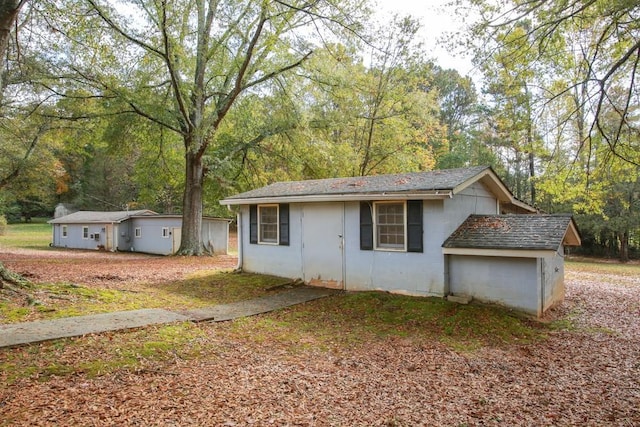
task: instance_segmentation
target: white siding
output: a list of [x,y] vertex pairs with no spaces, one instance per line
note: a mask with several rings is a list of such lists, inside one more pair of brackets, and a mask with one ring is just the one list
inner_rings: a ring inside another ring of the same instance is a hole
[[381,290],[418,295],[435,295],[442,296],[444,287],[444,266],[441,245],[445,238],[441,222],[444,218],[443,201],[425,201],[423,207],[423,223],[424,233],[423,237],[424,253],[418,253],[372,250],[360,251],[359,202],[346,203],[345,218],[345,270],[346,289],[351,290]]
[[538,315],[540,304],[539,293],[539,261],[535,258],[514,258],[471,256],[451,255],[449,260],[450,292],[455,295],[469,295],[481,301],[497,303]]
[[[543,258],[544,275],[543,278],[544,282],[542,287],[544,295],[543,296],[544,305],[541,311],[545,311],[559,303],[564,299],[565,292],[564,277],[564,257],[559,253],[554,254],[554,255]],[[564,248],[560,247],[560,252],[562,252]]]
[[[130,220],[128,225],[130,240],[130,246],[129,250],[139,252],[154,254],[168,255],[172,253],[172,240],[173,236],[172,229],[181,227],[182,219],[178,217],[174,218],[153,218],[155,217],[144,218],[138,217]],[[169,228],[170,233],[167,237],[163,237],[163,228]],[[135,237],[135,230],[139,226],[141,230],[141,237]]]
[[303,278],[302,263],[302,249],[301,208],[300,204],[291,204],[289,213],[290,239],[289,246],[270,244],[250,244],[249,206],[243,205],[241,211],[242,231],[241,242],[243,254],[243,270],[249,272],[274,275],[283,277],[294,278]]
[[[105,232],[104,230],[106,226],[103,224],[67,224],[67,238],[61,237],[63,224],[54,224],[53,239],[53,246],[58,247],[82,249],[89,249],[94,250],[98,249],[100,245],[104,245],[106,241]],[[94,238],[83,238],[83,227],[88,227],[88,235],[99,235],[98,239]]]

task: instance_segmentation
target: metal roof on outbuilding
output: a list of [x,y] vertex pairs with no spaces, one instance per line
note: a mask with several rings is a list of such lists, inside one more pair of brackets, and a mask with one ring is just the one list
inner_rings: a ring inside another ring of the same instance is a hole
[[74,224],[97,223],[119,223],[128,219],[133,216],[153,216],[158,215],[155,211],[146,210],[124,211],[80,211],[47,221],[51,224]]
[[443,244],[443,248],[486,249],[507,250],[557,250],[561,245],[574,246],[580,246],[580,236],[571,215],[561,214],[557,215],[541,214],[525,214],[521,215],[470,215],[451,235]]

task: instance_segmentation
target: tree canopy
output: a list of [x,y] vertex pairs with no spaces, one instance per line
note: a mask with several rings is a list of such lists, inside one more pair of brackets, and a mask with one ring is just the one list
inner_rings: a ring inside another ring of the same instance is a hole
[[4,2],[0,10],[0,46],[2,54],[0,136],[0,213],[16,215],[51,211],[57,202],[73,202],[78,208],[107,210],[140,207],[184,215],[180,254],[203,254],[199,230],[202,215],[230,215],[217,202],[226,195],[282,180],[364,175],[490,164],[520,198],[546,211],[574,211],[592,252],[631,257],[640,243],[637,181],[640,146],[638,123],[638,7],[635,2],[590,0],[562,1],[456,0],[459,11],[475,10],[462,46],[473,55],[477,74],[473,78],[439,66],[416,36],[420,23],[412,17],[390,16],[382,24],[373,21],[368,0],[330,1],[186,0],[163,2],[147,0],[28,0]]

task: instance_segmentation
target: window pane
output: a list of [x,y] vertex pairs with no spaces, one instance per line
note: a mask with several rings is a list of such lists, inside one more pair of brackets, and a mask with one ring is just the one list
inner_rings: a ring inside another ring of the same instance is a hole
[[403,249],[405,245],[405,228],[404,207],[404,203],[382,203],[376,205],[376,219],[377,247],[382,248]]
[[259,209],[260,231],[260,242],[266,242],[273,243],[277,242],[278,236],[278,211],[277,206],[260,206]]

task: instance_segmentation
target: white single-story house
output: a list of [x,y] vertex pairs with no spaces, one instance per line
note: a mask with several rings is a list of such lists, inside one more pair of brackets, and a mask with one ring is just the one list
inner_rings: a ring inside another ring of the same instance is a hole
[[220,203],[236,209],[238,218],[238,267],[245,271],[302,279],[308,284],[355,291],[380,290],[422,296],[438,296],[459,295],[502,304],[540,316],[546,310],[564,298],[563,267],[564,246],[581,244],[578,232],[571,216],[539,215],[533,207],[516,199],[489,166],[474,167],[392,175],[281,182],[226,198]]
[[[181,244],[182,216],[178,215],[166,215],[147,210],[105,212],[99,211],[80,211],[48,221],[53,227],[53,236],[52,247],[59,247],[85,249],[100,249],[108,251],[131,251],[165,255],[175,254]],[[208,250],[215,254],[228,254],[229,219],[204,217],[202,221],[202,235],[203,243]]]

